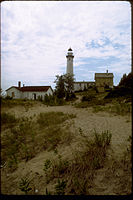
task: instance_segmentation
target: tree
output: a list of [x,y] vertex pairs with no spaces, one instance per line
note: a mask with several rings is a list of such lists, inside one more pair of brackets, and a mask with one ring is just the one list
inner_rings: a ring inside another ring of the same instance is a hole
[[56,84],[55,90],[55,94],[58,98],[62,98],[65,97],[65,82],[64,77],[65,76],[61,75],[62,76],[56,75],[56,80],[54,81]]
[[56,85],[55,90],[55,95],[59,98],[64,98],[65,96],[66,100],[68,100],[73,96],[74,92],[74,79],[73,75],[67,74],[63,75],[60,75],[62,76],[56,75],[56,79],[55,81]]
[[127,75],[125,74],[123,74],[123,76],[120,81],[118,86],[120,86],[124,85],[127,78]]
[[133,73],[130,72],[128,75],[124,74],[120,81],[118,86],[122,86],[128,88],[132,88],[133,84]]
[[65,85],[65,90],[67,95],[72,95],[70,94],[74,93],[74,76],[70,74],[66,74],[64,75]]

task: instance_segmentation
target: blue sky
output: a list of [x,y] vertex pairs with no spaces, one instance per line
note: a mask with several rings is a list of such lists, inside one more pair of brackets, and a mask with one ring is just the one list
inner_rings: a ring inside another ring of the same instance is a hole
[[54,88],[55,84],[54,83],[55,77],[58,73],[60,75],[66,73],[66,55],[69,47],[73,48],[74,58],[74,72],[76,81],[94,81],[94,76],[96,72],[101,73],[106,72],[107,68],[110,73],[114,73],[114,85],[118,84],[121,78],[124,73],[128,74],[131,70],[131,6],[129,2],[125,1],[55,1],[6,1],[1,3],[1,86],[4,91],[11,86],[17,86],[19,80],[26,85],[50,85]]

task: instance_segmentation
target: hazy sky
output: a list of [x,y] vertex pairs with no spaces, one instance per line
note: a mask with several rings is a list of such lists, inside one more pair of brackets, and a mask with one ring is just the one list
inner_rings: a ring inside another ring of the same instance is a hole
[[76,81],[94,81],[94,74],[97,72],[106,72],[107,68],[111,73],[114,72],[114,84],[117,85],[124,73],[128,74],[131,70],[131,6],[129,2],[125,1],[54,1],[8,1],[1,4],[1,77],[2,89],[4,90],[11,86],[17,86],[19,80],[26,85],[50,85],[54,88],[55,75],[60,75],[66,72],[66,55],[69,47],[73,48],[74,58],[74,72]]

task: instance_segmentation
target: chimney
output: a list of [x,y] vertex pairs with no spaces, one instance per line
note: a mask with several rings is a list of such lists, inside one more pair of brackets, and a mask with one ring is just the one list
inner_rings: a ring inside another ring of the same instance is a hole
[[21,88],[21,81],[18,82],[18,87]]
[[108,70],[106,70],[106,73],[108,73]]
[[26,84],[23,84],[23,88],[25,85]]

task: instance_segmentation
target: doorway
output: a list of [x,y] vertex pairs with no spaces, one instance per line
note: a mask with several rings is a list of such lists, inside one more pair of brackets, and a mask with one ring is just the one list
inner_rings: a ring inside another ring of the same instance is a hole
[[34,93],[33,96],[34,100],[36,100],[36,93]]

